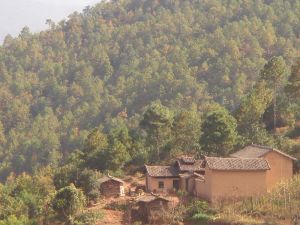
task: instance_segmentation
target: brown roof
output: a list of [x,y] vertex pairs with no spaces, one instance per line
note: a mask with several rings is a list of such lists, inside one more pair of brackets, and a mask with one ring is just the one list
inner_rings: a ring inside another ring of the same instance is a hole
[[149,176],[154,177],[178,177],[178,173],[177,169],[172,166],[151,166],[145,165],[146,171],[149,175]]
[[158,199],[165,201],[170,201],[166,198],[161,196],[157,196],[157,195],[152,194],[150,195],[146,195],[137,197],[136,200],[137,202],[141,202],[148,203]]
[[101,184],[108,181],[113,180],[120,183],[124,184],[124,181],[118,178],[113,177],[109,175],[105,176],[99,179],[98,182],[100,184]]
[[271,147],[264,146],[252,144],[252,145],[247,146],[241,150],[237,152],[230,155],[231,157],[242,158],[258,158],[262,157],[270,152],[276,152],[284,156],[293,160],[297,160],[297,159],[283,152],[278,150]]
[[193,177],[201,179],[204,179],[204,176],[201,174],[195,172],[191,173],[187,172],[189,173],[185,173],[179,174],[179,177],[184,178],[188,178]]
[[181,157],[181,158],[176,161],[176,162],[178,165],[180,172],[184,172],[188,171],[189,172],[200,171],[204,171],[203,162],[203,160],[196,160],[192,157]]
[[194,164],[195,162],[195,158],[194,157],[190,157],[184,156],[185,157],[181,157],[181,161],[186,164]]
[[227,158],[209,157],[205,157],[205,160],[209,169],[214,170],[225,170],[246,171],[250,171],[265,170],[269,170],[270,168],[269,164],[268,164],[267,160],[266,160],[262,158]]

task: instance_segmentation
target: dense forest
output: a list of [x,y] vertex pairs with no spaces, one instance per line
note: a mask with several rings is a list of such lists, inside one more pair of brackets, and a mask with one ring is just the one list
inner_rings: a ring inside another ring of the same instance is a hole
[[[31,33],[29,28],[25,27],[17,38],[6,37],[0,49],[0,177],[5,185],[0,186],[0,223],[7,224],[9,219],[23,222],[41,215],[48,215],[48,204],[55,190],[75,192],[77,187],[67,186],[71,181],[78,187],[89,183],[80,184],[76,182],[75,168],[82,168],[82,178],[90,181],[92,177],[108,171],[113,174],[124,174],[123,167],[135,169],[147,163],[168,162],[179,154],[208,155],[227,155],[234,150],[247,144],[254,143],[272,146],[295,154],[300,145],[293,138],[299,134],[298,125],[300,100],[300,3],[296,0],[285,1],[281,0],[227,0],[223,1],[211,0],[111,0],[87,8],[81,13],[74,12],[67,20],[57,23],[47,20],[48,29],[39,33]],[[91,185],[82,189],[88,198],[93,196]],[[17,208],[6,207],[18,204]]]

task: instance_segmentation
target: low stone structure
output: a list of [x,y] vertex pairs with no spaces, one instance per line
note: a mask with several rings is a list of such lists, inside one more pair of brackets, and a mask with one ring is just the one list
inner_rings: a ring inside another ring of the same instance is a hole
[[147,223],[154,220],[159,220],[160,218],[159,217],[163,216],[164,211],[169,209],[169,201],[167,198],[160,196],[152,194],[148,195],[146,195],[138,197],[135,201],[136,203],[136,207],[137,208],[133,209],[132,217],[136,220],[142,221]]
[[106,197],[113,197],[124,196],[125,194],[124,185],[124,181],[123,181],[120,179],[108,175],[103,177],[98,180],[99,187],[102,195]]

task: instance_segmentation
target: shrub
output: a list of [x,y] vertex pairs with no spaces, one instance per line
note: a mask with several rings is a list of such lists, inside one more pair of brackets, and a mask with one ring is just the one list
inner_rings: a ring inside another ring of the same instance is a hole
[[115,201],[117,202],[112,202],[104,207],[106,208],[104,209],[107,209],[119,211],[125,211],[128,207],[128,203],[124,201]]
[[193,220],[199,222],[207,222],[213,219],[214,218],[210,215],[203,213],[196,213],[198,214],[194,214],[191,218]]
[[88,211],[90,212],[85,212],[80,214],[76,216],[73,223],[75,224],[73,225],[88,225],[93,224],[98,220],[102,219],[103,217],[103,213],[98,211],[93,211],[95,212]]
[[204,201],[194,200],[188,205],[187,210],[187,212],[188,216],[192,217],[193,215],[198,214],[205,213],[209,211],[209,208],[207,202]]
[[0,225],[24,225],[28,224],[28,219],[24,216],[20,216],[22,217],[18,218],[14,215],[12,215],[10,216],[4,220],[0,220]]
[[97,180],[100,175],[96,171],[85,169],[84,170],[80,172],[79,177],[76,182],[76,186],[81,188],[84,192],[86,196],[87,196],[89,200],[94,200],[98,199],[100,195],[100,191],[97,185]]
[[80,189],[77,189],[72,183],[71,185],[63,188],[58,191],[55,196],[52,203],[53,208],[58,214],[67,218],[73,215],[74,215],[81,209],[85,206],[85,201],[86,201],[85,197],[83,193]]

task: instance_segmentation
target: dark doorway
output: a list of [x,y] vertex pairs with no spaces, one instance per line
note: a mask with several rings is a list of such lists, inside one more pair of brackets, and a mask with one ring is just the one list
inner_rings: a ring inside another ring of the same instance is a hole
[[186,190],[188,193],[189,187],[189,182],[188,177],[186,180],[185,178],[186,186]]
[[179,189],[179,180],[173,180],[173,188],[177,190]]

